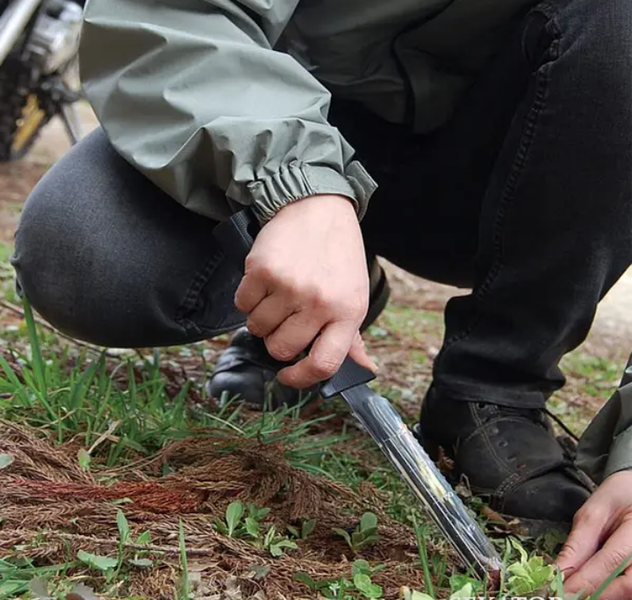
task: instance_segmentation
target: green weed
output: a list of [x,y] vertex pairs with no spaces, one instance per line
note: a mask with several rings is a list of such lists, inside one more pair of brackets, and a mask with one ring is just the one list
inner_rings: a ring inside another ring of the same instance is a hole
[[414,525],[415,533],[417,541],[419,555],[424,575],[424,580],[426,589],[429,594],[434,595],[434,588],[431,575],[426,543],[427,537],[426,528],[418,525],[415,520]]
[[545,564],[543,557],[535,556],[530,557],[524,548],[514,539],[509,542],[519,554],[519,560],[507,566],[506,570],[510,575],[507,581],[507,591],[509,595],[520,596],[548,588],[554,582],[555,576],[555,570],[553,566]]
[[247,517],[245,505],[240,501],[233,501],[227,507],[225,513],[225,520],[215,519],[215,527],[218,532],[232,538],[242,538],[248,536],[255,538],[260,538],[260,523],[270,512],[270,508],[259,508],[252,504],[247,505]]
[[296,543],[284,536],[279,534],[273,524],[264,534],[260,523],[270,512],[270,508],[259,508],[252,504],[248,504],[246,509],[241,501],[233,501],[228,506],[225,512],[225,520],[216,519],[215,527],[218,532],[232,538],[244,538],[255,547],[268,551],[273,557],[281,557],[286,551],[299,549]]
[[289,525],[286,527],[288,531],[295,539],[299,539],[303,540],[307,539],[316,527],[316,519],[303,518],[301,523],[300,530],[296,527]]
[[344,539],[354,554],[357,554],[360,550],[366,546],[373,545],[379,541],[379,536],[377,532],[377,517],[374,513],[366,512],[362,516],[358,525],[351,533],[343,529],[333,527],[333,531]]
[[79,550],[77,554],[77,559],[83,563],[91,569],[103,573],[106,577],[107,582],[112,580],[117,566],[120,562],[115,558],[108,557],[106,556],[98,555],[81,550]]
[[305,585],[312,591],[318,593],[322,598],[341,600],[353,600],[359,598],[365,598],[370,600],[382,598],[383,591],[380,586],[372,582],[371,577],[384,568],[384,564],[372,567],[365,560],[357,560],[352,564],[351,579],[344,577],[333,579],[315,580],[304,572],[295,573],[294,578]]
[[299,549],[296,543],[284,536],[278,534],[274,525],[273,524],[263,536],[259,535],[253,540],[252,544],[256,547],[266,550],[274,557],[281,557],[286,551]]
[[28,559],[18,559],[12,560],[4,559],[0,559],[0,600],[7,600],[18,597],[28,591],[31,581],[37,578],[46,579],[53,576],[66,576],[69,570],[76,567],[80,563],[72,562],[47,566],[38,566]]

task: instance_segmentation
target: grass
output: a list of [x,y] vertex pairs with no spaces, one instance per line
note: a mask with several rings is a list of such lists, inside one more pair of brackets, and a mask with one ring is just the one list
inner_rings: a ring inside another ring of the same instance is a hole
[[78,562],[71,562],[59,565],[39,566],[30,561],[24,561],[20,563],[12,561],[0,559],[0,600],[6,600],[17,597],[28,591],[31,583],[35,578],[47,578],[58,577],[63,579],[67,579],[71,569],[77,566]]
[[180,554],[180,566],[181,570],[180,583],[177,600],[188,600],[191,590],[188,573],[188,560],[186,548],[185,535],[182,520],[179,523],[179,537],[178,535]]
[[0,242],[0,296],[6,300],[13,302],[16,300],[14,278],[14,272],[9,262],[9,258],[13,249],[8,245]]
[[[167,447],[181,440],[230,440],[220,451],[229,454],[247,440],[272,447],[282,442],[284,459],[293,467],[318,478],[343,484],[362,495],[369,489],[379,500],[381,522],[388,517],[417,543],[419,555],[406,554],[406,560],[425,592],[435,597],[474,583],[456,566],[446,544],[428,524],[421,509],[412,503],[408,490],[369,439],[347,423],[344,406],[338,403],[305,419],[298,408],[251,414],[236,402],[211,403],[205,394],[206,353],[213,345],[199,344],[189,347],[127,354],[114,358],[102,352],[73,347],[37,324],[27,304],[24,319],[13,319],[0,340],[0,419],[30,427],[61,447],[77,452],[77,463],[106,485],[115,484],[120,470],[152,459]],[[26,547],[0,558],[0,600],[12,598],[36,599],[32,581],[49,580],[50,597],[92,600],[86,591],[69,596],[75,586],[89,583],[101,594],[113,598],[142,598],[142,582],[148,580],[137,565],[149,563],[155,578],[167,575],[174,584],[174,597],[183,600],[192,594],[191,557],[196,555],[196,535],[191,533],[192,522],[184,515],[172,515],[177,561],[168,562],[166,555],[134,546],[127,521],[112,518],[111,526],[119,535],[108,557],[117,556],[116,570],[107,574],[79,560],[73,548],[68,546],[64,562],[24,557],[25,552],[46,544],[46,531],[39,532]],[[394,305],[369,333],[369,347],[385,346],[385,357],[394,344],[406,343],[405,361],[394,380],[383,383],[383,390],[393,397],[402,411],[412,420],[429,373],[428,347],[440,344],[441,324],[437,314]],[[586,407],[612,387],[620,375],[620,366],[576,351],[565,362],[573,382],[582,384],[581,402],[574,406],[557,399],[558,412],[575,419],[578,428],[585,424]],[[350,567],[327,586],[329,597],[351,598],[374,597],[389,593],[388,585],[375,584],[385,575],[379,541],[374,549],[357,549],[359,554],[367,550],[368,567],[356,565],[355,574]],[[15,302],[6,261],[10,251],[0,245],[0,290],[9,301]],[[362,511],[341,504],[342,517],[357,523]],[[162,465],[160,475],[178,474],[176,466],[167,461]],[[507,562],[521,561],[514,550],[509,549]],[[186,374],[174,381],[174,372],[180,369]],[[339,535],[340,549],[346,546]]]
[[621,377],[622,373],[622,367],[610,360],[600,357],[578,352],[569,354],[565,359],[562,364],[565,371],[575,379],[579,380],[583,383],[582,392],[595,398],[602,398],[612,389],[613,383],[617,382]]
[[[241,421],[239,404],[228,402],[213,415],[204,405],[190,404],[188,396],[190,385],[186,383],[176,395],[170,397],[166,391],[168,380],[156,365],[146,363],[141,370],[130,359],[113,364],[102,354],[95,359],[82,354],[71,359],[68,348],[45,361],[30,310],[27,305],[26,314],[32,358],[23,353],[15,353],[20,369],[15,369],[5,358],[0,356],[0,391],[6,398],[0,402],[0,417],[49,431],[58,444],[80,439],[83,446],[98,454],[107,466],[112,467],[143,456],[149,456],[171,441],[196,435],[196,431],[212,428],[219,431],[234,432],[246,438],[259,437],[272,444],[282,438],[294,444],[289,457],[293,464],[312,471],[319,470],[313,459],[321,457],[320,449],[341,441],[343,436],[328,436],[315,439],[304,434],[322,419],[305,421],[298,419],[298,409],[286,409],[262,415],[260,419]],[[297,424],[291,432],[284,431],[284,421],[292,417]]]

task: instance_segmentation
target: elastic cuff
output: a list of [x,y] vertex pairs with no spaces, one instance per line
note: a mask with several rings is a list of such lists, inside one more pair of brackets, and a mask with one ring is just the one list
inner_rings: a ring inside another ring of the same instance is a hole
[[369,199],[378,186],[359,162],[353,161],[347,168],[344,176],[329,167],[317,166],[296,162],[291,163],[271,176],[251,182],[248,186],[253,201],[252,208],[261,224],[267,222],[282,208],[289,203],[318,194],[334,194],[346,196],[354,203],[360,221],[363,217],[367,208]]
[[612,444],[604,472],[604,478],[617,472],[632,469],[632,426],[616,436]]

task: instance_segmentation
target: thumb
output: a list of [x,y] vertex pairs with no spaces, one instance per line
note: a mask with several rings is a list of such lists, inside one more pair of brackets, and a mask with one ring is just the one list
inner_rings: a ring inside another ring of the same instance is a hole
[[566,542],[555,563],[564,574],[566,579],[582,567],[599,549],[608,521],[608,516],[602,517],[600,511],[594,510],[588,511],[580,510],[575,517],[572,530]]
[[359,332],[357,332],[349,352],[349,356],[358,364],[374,373],[377,373],[378,369],[377,365],[370,358],[367,353],[365,344]]

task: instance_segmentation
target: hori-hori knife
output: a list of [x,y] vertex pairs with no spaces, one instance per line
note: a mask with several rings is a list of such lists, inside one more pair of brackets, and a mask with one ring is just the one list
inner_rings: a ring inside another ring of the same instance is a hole
[[[463,560],[467,568],[472,568],[481,577],[499,572],[502,567],[502,562],[494,547],[479,525],[387,399],[375,393],[367,384],[375,378],[374,374],[347,357],[337,374],[323,384],[319,394],[326,399],[340,395],[347,403],[352,413],[370,435],[422,505],[428,514]],[[259,226],[250,209],[245,209],[215,227],[214,234],[227,258],[243,273],[245,260],[251,248]]]

